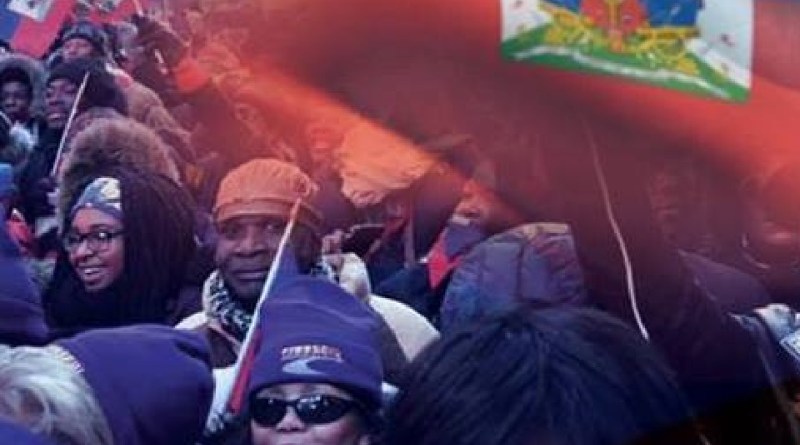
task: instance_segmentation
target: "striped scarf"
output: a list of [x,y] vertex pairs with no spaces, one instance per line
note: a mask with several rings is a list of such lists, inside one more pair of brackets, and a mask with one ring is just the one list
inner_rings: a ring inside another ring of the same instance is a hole
[[206,304],[206,314],[210,320],[218,322],[225,331],[240,341],[243,341],[253,318],[252,314],[247,311],[241,302],[231,296],[219,271],[214,271],[208,278],[204,287],[204,291],[203,300]]
[[[229,334],[241,342],[245,337],[253,318],[253,314],[248,311],[241,302],[230,294],[218,269],[210,275],[205,284],[202,298],[206,308],[206,314],[209,319],[217,322]],[[334,282],[338,282],[330,266],[320,259],[308,275],[327,278]]]

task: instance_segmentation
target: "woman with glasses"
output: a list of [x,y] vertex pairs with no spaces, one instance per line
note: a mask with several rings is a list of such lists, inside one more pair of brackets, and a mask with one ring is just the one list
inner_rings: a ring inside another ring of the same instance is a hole
[[253,364],[248,394],[249,436],[245,443],[256,445],[302,444],[307,445],[368,445],[374,443],[380,424],[378,414],[381,404],[381,387],[383,375],[378,342],[378,323],[375,315],[366,305],[334,284],[320,279],[305,277],[279,287],[265,302],[259,316],[260,345]]
[[192,294],[183,292],[187,266],[195,252],[194,229],[194,212],[190,197],[178,184],[160,174],[116,166],[88,183],[66,216],[62,237],[63,253],[57,262],[54,276],[44,296],[47,317],[56,337],[92,328],[121,326],[140,323],[173,324],[199,306],[199,301],[189,302],[180,297]]
[[109,177],[100,177],[86,187],[79,201],[73,209],[71,226],[63,238],[63,244],[75,271],[87,291],[99,291],[108,287],[119,277],[122,272],[124,261],[124,243],[121,238],[124,233],[122,225],[122,212],[120,200],[120,185],[117,179]]

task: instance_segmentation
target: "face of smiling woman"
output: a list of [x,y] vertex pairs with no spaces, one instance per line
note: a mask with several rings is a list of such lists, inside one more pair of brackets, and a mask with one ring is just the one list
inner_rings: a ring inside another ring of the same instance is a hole
[[64,241],[65,247],[69,254],[69,260],[85,288],[89,292],[98,292],[107,288],[117,280],[122,273],[124,265],[124,243],[122,235],[123,226],[121,221],[110,215],[94,208],[82,208],[76,212]]

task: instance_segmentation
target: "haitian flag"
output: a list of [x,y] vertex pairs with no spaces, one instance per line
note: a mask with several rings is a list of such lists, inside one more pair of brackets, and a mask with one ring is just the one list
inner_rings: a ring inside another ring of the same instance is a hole
[[96,0],[88,1],[66,0],[3,0],[0,9],[0,39],[4,40],[9,43],[14,50],[36,57],[42,57],[50,47],[64,24],[78,15],[87,14],[88,19],[96,23],[107,23],[126,19],[138,11],[137,2],[144,8],[148,7],[146,1],[122,0]]
[[[625,139],[634,134],[680,151],[695,152],[734,170],[737,175],[750,175],[779,161],[798,156],[797,143],[800,139],[800,53],[789,43],[800,41],[800,2],[793,0],[735,1],[741,22],[739,36],[705,27],[703,41],[712,40],[717,52],[746,48],[751,40],[752,64],[748,71],[746,54],[739,65],[750,74],[750,82],[735,99],[748,98],[742,102],[717,99],[714,95],[687,94],[614,75],[592,75],[549,65],[512,62],[499,51],[504,30],[504,8],[499,1],[409,0],[402,2],[378,2],[363,0],[306,3],[298,0],[265,3],[262,16],[243,9],[238,26],[246,28],[259,50],[239,55],[255,75],[237,93],[243,102],[256,105],[267,115],[282,116],[293,124],[286,126],[287,139],[307,121],[340,122],[345,142],[335,150],[343,169],[343,192],[355,205],[371,204],[394,191],[408,187],[433,164],[419,142],[452,131],[471,134],[483,153],[499,164],[501,181],[514,181],[506,189],[513,207],[535,201],[531,196],[541,175],[536,171],[536,150],[581,137],[581,123],[614,128],[618,145],[628,145]],[[698,12],[677,8],[673,20],[677,24],[700,18],[719,6],[718,0],[706,0]],[[214,14],[209,14],[209,34],[223,36],[225,29],[213,28]],[[670,16],[654,15],[649,26],[669,23]],[[234,8],[233,3],[220,0],[219,7]],[[208,39],[209,45],[224,43],[216,38]]]
[[89,17],[90,20],[96,23],[107,23],[125,20],[137,13],[146,11],[150,3],[146,0],[94,0],[90,2],[92,7]]
[[63,23],[69,16],[74,5],[74,0],[6,0],[0,10],[0,38],[9,43],[14,50],[36,57],[43,56],[56,37]]
[[622,76],[657,85],[733,101],[745,101],[750,91],[754,11],[753,0],[503,0],[503,54],[511,59],[571,69]]

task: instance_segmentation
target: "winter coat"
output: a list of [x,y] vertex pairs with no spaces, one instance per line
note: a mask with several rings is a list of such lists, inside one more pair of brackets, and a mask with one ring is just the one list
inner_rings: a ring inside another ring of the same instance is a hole
[[11,69],[18,69],[26,73],[32,87],[31,114],[32,117],[40,117],[44,115],[44,109],[45,103],[44,99],[45,91],[46,71],[44,66],[37,60],[22,54],[5,54],[0,59],[0,79],[2,78],[5,71]]
[[783,444],[779,418],[783,415],[773,396],[771,386],[760,357],[759,347],[751,332],[734,317],[722,310],[697,281],[674,248],[667,243],[655,222],[640,174],[646,171],[636,156],[646,152],[636,142],[652,144],[652,141],[614,140],[607,147],[623,147],[631,151],[606,149],[602,154],[603,175],[609,196],[598,186],[596,166],[586,144],[574,142],[549,145],[544,159],[548,174],[556,182],[564,218],[571,227],[592,304],[627,322],[648,337],[651,343],[668,361],[697,413],[710,444]]
[[11,345],[39,345],[45,343],[47,336],[47,328],[42,308],[39,294],[29,276],[24,264],[18,247],[9,235],[4,224],[0,224],[0,280],[3,284],[0,295],[0,343]]
[[44,100],[46,71],[40,62],[22,54],[10,54],[0,57],[0,82],[12,70],[21,71],[27,77],[32,90],[32,96],[30,106],[30,117],[27,122],[11,123],[15,126],[2,130],[9,132],[8,140],[3,140],[4,147],[0,148],[0,160],[13,165],[15,169],[15,176],[19,178],[27,160],[45,129],[46,126],[43,119],[44,111]]
[[359,257],[353,254],[325,256],[327,263],[338,263],[338,274],[340,286],[360,299],[367,302],[384,320],[395,336],[404,354],[406,360],[411,361],[430,343],[439,337],[438,332],[428,321],[417,312],[404,304],[373,293],[367,273],[366,267]]
[[[426,346],[438,337],[436,329],[414,310],[403,304],[377,295],[372,294],[364,263],[356,255],[344,255],[335,259],[328,256],[327,261],[335,262],[338,270],[339,284],[351,294],[369,303],[370,307],[383,319],[393,338],[382,338],[382,355],[385,362],[392,361],[394,370],[387,370],[387,374],[398,372]],[[176,328],[194,330],[204,334],[211,344],[213,367],[218,368],[230,366],[235,362],[240,346],[240,341],[226,331],[220,323],[205,314],[209,309],[209,289],[206,284],[203,291],[203,299],[204,311],[195,314],[178,324]],[[393,350],[398,345],[401,351]],[[402,357],[394,357],[399,352]]]
[[544,306],[567,305],[580,305],[586,303],[586,291],[581,268],[575,250],[573,238],[568,227],[562,224],[546,223],[535,223],[521,226],[494,236],[476,246],[464,256],[454,272],[444,296],[441,311],[441,326],[444,331],[457,324],[477,320],[484,316],[501,311],[523,302],[532,302]]
[[52,339],[68,337],[90,329],[118,327],[141,323],[154,323],[172,326],[181,320],[196,312],[200,307],[199,291],[197,287],[186,285],[182,286],[176,295],[164,301],[163,316],[156,318],[140,319],[131,317],[121,299],[136,298],[132,295],[127,295],[124,289],[112,284],[109,288],[97,293],[90,294],[85,291],[83,284],[75,274],[69,262],[62,256],[57,261],[51,282],[43,296],[46,317],[51,330],[50,335]]
[[191,147],[190,138],[190,133],[183,128],[168,111],[160,97],[152,90],[138,82],[132,80],[123,90],[128,103],[129,117],[143,124],[158,134],[173,150],[173,155],[179,165],[195,162],[195,155]]
[[707,294],[715,300],[723,311],[733,313],[746,313],[760,307],[770,304],[771,300],[766,288],[754,277],[733,267],[713,261],[703,256],[687,252],[680,252],[681,256],[701,287],[703,287]]
[[[19,184],[21,210],[28,224],[34,227],[37,220],[53,216],[53,209],[48,200],[47,193],[52,190],[46,187],[42,180],[51,177],[51,171],[55,161],[61,137],[61,131],[47,129],[41,136],[21,173]],[[55,246],[49,245],[39,245],[41,250],[48,250]],[[36,237],[43,235],[42,231],[36,230]]]
[[462,258],[475,246],[488,237],[484,229],[473,223],[466,224],[452,220],[439,236],[425,259],[409,267],[404,268],[378,284],[377,292],[408,305],[438,326],[440,311],[444,295],[454,271],[460,263]]
[[255,135],[237,117],[234,107],[211,80],[209,80],[198,88],[183,92],[184,99],[192,108],[193,114],[203,130],[194,140],[198,158],[203,158],[215,153],[222,159],[222,168],[227,171],[252,159],[271,156],[268,147],[258,146]]

